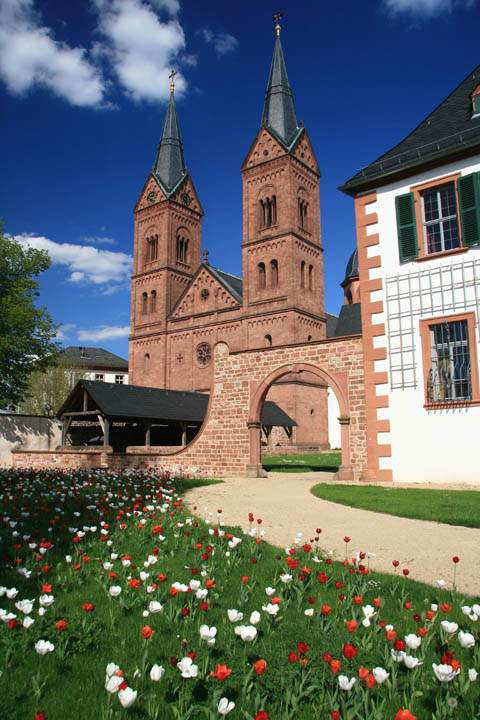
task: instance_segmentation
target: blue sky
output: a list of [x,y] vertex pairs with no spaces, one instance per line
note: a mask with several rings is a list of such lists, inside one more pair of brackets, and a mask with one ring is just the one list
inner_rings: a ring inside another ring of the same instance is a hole
[[[54,264],[42,278],[40,299],[62,326],[61,339],[66,344],[99,345],[126,356],[129,318],[129,279],[133,234],[133,208],[151,166],[162,126],[170,67],[177,68],[178,107],[186,159],[205,210],[203,241],[212,263],[238,275],[241,271],[241,181],[239,168],[259,126],[274,37],[271,16],[278,6],[269,0],[233,2],[186,0],[0,0],[0,119],[2,143],[1,209],[7,232],[25,242],[49,249]],[[480,9],[478,0],[351,0],[336,3],[285,0],[282,40],[298,116],[308,128],[322,171],[321,196],[325,265],[326,309],[338,313],[342,298],[339,286],[345,265],[355,243],[353,201],[337,190],[338,185],[400,140],[479,63],[478,36]]]

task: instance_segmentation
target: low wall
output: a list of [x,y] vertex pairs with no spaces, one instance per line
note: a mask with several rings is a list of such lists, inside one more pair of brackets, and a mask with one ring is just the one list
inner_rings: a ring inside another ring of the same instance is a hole
[[49,468],[70,469],[89,469],[109,467],[107,458],[114,456],[97,451],[75,451],[71,450],[61,451],[30,451],[18,450],[12,452],[12,465],[16,468],[31,468],[40,470]]
[[169,445],[171,446],[128,446],[126,449],[126,454],[145,455],[167,455],[174,454],[182,450],[185,446],[180,445],[176,446]]
[[12,466],[12,451],[22,448],[26,450],[52,450],[61,443],[61,431],[58,422],[49,417],[8,413],[9,414],[0,414],[0,465]]

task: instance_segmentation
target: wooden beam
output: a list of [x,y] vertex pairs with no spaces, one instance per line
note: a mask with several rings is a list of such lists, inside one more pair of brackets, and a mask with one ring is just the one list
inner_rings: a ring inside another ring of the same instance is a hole
[[99,410],[91,410],[87,411],[83,411],[67,412],[62,414],[62,418],[65,417],[87,416],[92,415],[98,415]]
[[104,447],[109,445],[109,440],[110,422],[109,418],[105,417],[104,422],[104,441],[103,443]]
[[101,427],[103,433],[105,433],[105,425],[103,417],[101,415],[97,415],[99,423]]
[[151,444],[151,427],[152,427],[151,423],[147,422],[145,424],[145,446],[150,446]]
[[182,432],[181,439],[181,444],[182,446],[186,446],[187,442],[187,426],[186,422],[182,422],[181,425],[181,434]]
[[65,445],[66,437],[72,421],[72,418],[68,417],[70,418],[63,419],[62,422],[62,426],[61,445],[63,446]]
[[88,411],[88,395],[86,390],[84,388],[83,395],[83,411],[86,412]]

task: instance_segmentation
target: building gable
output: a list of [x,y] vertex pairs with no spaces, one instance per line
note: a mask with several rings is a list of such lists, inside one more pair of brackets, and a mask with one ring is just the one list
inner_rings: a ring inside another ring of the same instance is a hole
[[245,160],[242,166],[242,170],[244,170],[279,157],[286,155],[285,147],[280,143],[268,129],[262,127],[257,134],[248,152]]
[[172,312],[170,319],[177,320],[197,315],[202,315],[206,313],[211,313],[221,310],[234,309],[239,307],[239,301],[234,296],[214,275],[206,265],[202,265],[178,301]]
[[157,204],[165,200],[166,196],[155,177],[153,175],[149,175],[138,200],[135,207],[135,212]]
[[312,146],[306,130],[305,129],[296,142],[292,151],[292,155],[314,172],[320,175],[320,169]]

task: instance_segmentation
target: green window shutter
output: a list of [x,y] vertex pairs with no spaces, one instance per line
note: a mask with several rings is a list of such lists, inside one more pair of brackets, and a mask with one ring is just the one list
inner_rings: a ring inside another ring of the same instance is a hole
[[480,173],[472,173],[472,174],[461,176],[458,181],[459,190],[460,210],[462,230],[462,236],[464,245],[468,246],[476,244],[480,242]]
[[406,193],[395,198],[397,223],[397,229],[399,248],[400,262],[404,262],[416,258],[418,254],[414,197],[413,193]]

